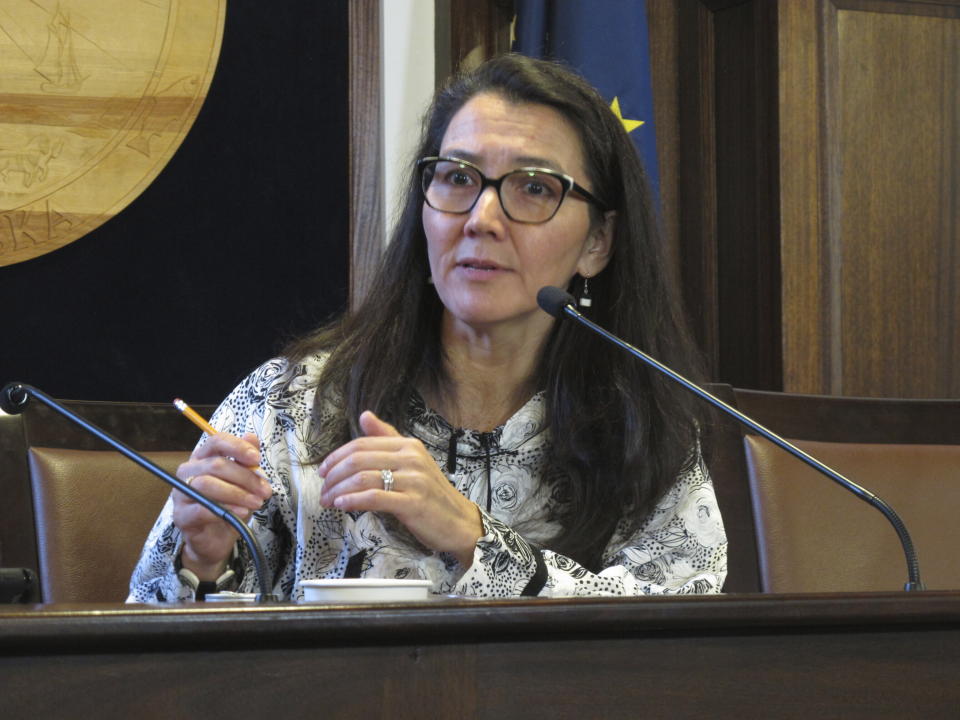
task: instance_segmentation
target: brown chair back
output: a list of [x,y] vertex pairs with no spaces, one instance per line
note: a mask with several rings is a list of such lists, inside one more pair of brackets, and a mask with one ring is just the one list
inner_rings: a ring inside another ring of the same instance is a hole
[[[130,576],[148,533],[170,493],[167,485],[117,452],[47,448],[29,448],[29,461],[36,525],[40,580],[43,602],[122,602],[127,596]],[[148,459],[172,474],[189,455],[188,451],[144,453]]]
[[[960,562],[955,551],[960,544],[960,525],[954,519],[960,504],[960,401],[869,399],[796,395],[735,390],[740,410],[887,502],[906,524],[918,553],[922,578],[928,589],[960,589]],[[756,524],[761,583],[764,592],[878,591],[902,589],[908,577],[904,556],[895,531],[882,514],[854,495],[759,436],[748,434],[744,440]]]
[[[38,402],[31,402],[20,416],[0,416],[0,518],[0,566],[32,568],[41,580],[41,592],[44,602],[70,602],[102,599],[112,601],[125,598],[131,564],[130,552],[135,559],[170,488],[90,434]],[[86,401],[62,401],[71,410],[137,450],[155,458],[161,466],[171,471],[192,450],[201,433],[170,404]],[[124,575],[122,587],[115,582],[82,578],[104,569],[116,568],[115,577]],[[200,405],[194,408],[204,416],[210,416],[214,406]],[[142,516],[152,515],[146,525]],[[63,454],[54,450],[79,452]]]

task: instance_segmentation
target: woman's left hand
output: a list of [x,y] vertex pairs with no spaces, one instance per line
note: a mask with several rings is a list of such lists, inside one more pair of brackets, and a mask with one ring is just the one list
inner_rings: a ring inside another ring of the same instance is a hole
[[[479,508],[451,485],[421,442],[401,435],[394,427],[378,418],[373,412],[365,411],[359,418],[360,426],[365,435],[349,442],[327,455],[317,471],[325,479],[320,503],[347,511],[373,511],[390,513],[406,526],[419,541],[433,550],[452,553],[464,568],[471,566],[476,541],[483,535]],[[393,486],[390,492],[384,489],[382,470],[392,470]]]

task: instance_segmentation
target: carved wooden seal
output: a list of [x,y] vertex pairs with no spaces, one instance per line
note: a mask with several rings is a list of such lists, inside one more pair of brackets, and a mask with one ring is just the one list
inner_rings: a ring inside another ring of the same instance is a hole
[[219,56],[227,0],[4,0],[0,12],[0,267],[39,256],[76,240],[116,215],[148,186],[166,165],[192,125],[205,98]]

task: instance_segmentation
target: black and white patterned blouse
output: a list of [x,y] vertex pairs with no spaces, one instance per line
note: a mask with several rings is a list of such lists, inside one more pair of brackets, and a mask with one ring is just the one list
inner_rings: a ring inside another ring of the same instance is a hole
[[[389,515],[324,508],[319,502],[322,479],[308,461],[318,449],[331,450],[321,431],[338,412],[332,402],[325,402],[318,418],[313,405],[323,358],[315,358],[292,367],[283,359],[270,360],[250,375],[230,394],[211,419],[215,428],[239,436],[251,431],[261,439],[261,466],[272,484],[273,495],[252,517],[249,525],[263,547],[276,592],[282,599],[302,600],[301,581],[316,578],[361,577],[430,579],[435,592],[477,597],[511,597],[539,587],[539,596],[624,595],[719,592],[726,574],[726,537],[711,481],[702,461],[681,476],[632,538],[615,532],[603,556],[604,569],[596,575],[564,555],[539,547],[559,529],[550,523],[551,488],[540,480],[549,448],[549,434],[544,428],[544,395],[536,395],[502,426],[489,433],[456,430],[415,396],[409,408],[410,434],[420,439],[457,489],[481,508],[484,534],[476,544],[472,565],[464,572],[453,556],[424,549]],[[175,566],[182,539],[172,520],[172,499],[168,501],[151,531],[131,580],[129,602],[168,602],[193,598],[193,589],[179,578]],[[256,592],[256,575],[251,561],[241,548],[239,563],[244,566],[239,591]]]

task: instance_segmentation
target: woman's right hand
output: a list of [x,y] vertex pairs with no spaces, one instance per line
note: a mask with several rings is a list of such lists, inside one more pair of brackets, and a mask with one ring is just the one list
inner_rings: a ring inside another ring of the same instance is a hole
[[[224,506],[244,521],[273,494],[269,484],[257,471],[260,460],[259,441],[255,434],[248,433],[242,438],[219,432],[193,452],[189,460],[179,466],[176,476],[209,498]],[[201,581],[214,581],[224,572],[238,536],[237,532],[225,522],[180,491],[174,490],[173,522],[181,531],[184,541],[181,556],[181,566],[194,572]]]

